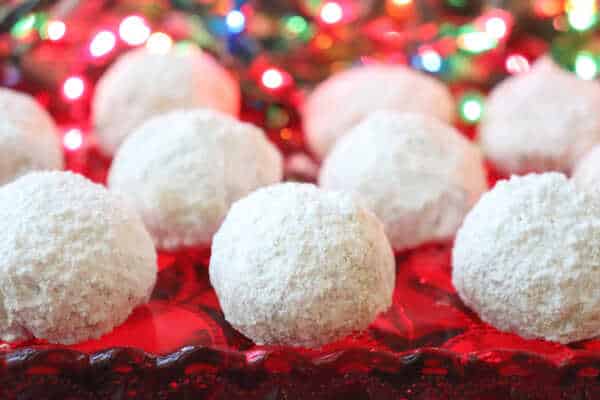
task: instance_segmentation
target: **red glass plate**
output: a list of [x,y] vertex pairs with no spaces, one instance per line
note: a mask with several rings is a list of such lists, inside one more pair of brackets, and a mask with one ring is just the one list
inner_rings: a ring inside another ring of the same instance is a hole
[[[515,335],[500,332],[482,322],[462,304],[451,285],[450,272],[450,244],[436,244],[397,255],[397,281],[393,307],[374,322],[369,330],[316,350],[257,346],[234,330],[224,319],[208,279],[209,251],[191,250],[174,254],[160,253],[158,282],[150,303],[137,309],[125,323],[103,338],[71,346],[49,345],[38,341],[22,343],[0,343],[0,399],[230,399],[516,399],[600,399],[600,340],[591,340],[565,346],[543,341],[524,340]],[[101,180],[107,162],[90,152],[82,165],[71,160],[71,168]]]

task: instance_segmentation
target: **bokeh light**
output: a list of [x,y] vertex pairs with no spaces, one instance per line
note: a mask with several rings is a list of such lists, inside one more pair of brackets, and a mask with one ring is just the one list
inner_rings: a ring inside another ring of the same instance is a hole
[[122,40],[128,44],[134,46],[143,44],[149,37],[151,33],[151,31],[146,22],[142,17],[134,15],[126,17],[119,26],[119,35]]
[[470,92],[463,95],[459,103],[459,111],[460,117],[462,121],[468,124],[474,124],[478,122],[481,118],[483,114],[484,108],[484,102],[483,97],[478,93]]
[[74,151],[78,149],[82,146],[83,142],[83,136],[81,130],[76,128],[67,130],[63,137],[63,145],[67,150]]
[[63,84],[63,93],[66,98],[70,100],[76,100],[82,97],[85,91],[85,82],[81,77],[77,76],[73,76],[66,79]]
[[327,24],[333,24],[337,23],[341,21],[343,17],[343,10],[340,4],[336,2],[330,2],[325,3],[322,7],[320,13],[320,17],[323,22]]
[[57,20],[52,20],[47,23],[46,29],[46,34],[49,40],[54,41],[58,41],[64,37],[66,33],[66,25],[64,22]]
[[0,69],[0,85],[11,87],[16,85],[20,82],[22,78],[22,74],[20,70],[15,66],[9,64]]
[[460,34],[457,40],[458,47],[463,50],[470,53],[477,54],[491,49],[495,47],[497,43],[494,37],[485,31],[477,31],[472,29],[464,31]]
[[534,11],[538,16],[546,18],[556,16],[560,14],[563,10],[563,0],[537,0],[534,4]]
[[530,64],[528,60],[523,55],[517,54],[512,54],[507,57],[505,64],[506,70],[511,74],[516,74],[526,72],[530,70]]
[[151,34],[146,43],[146,47],[150,52],[158,54],[165,54],[169,52],[173,45],[173,41],[170,36],[162,32],[155,32]]
[[565,10],[567,14],[567,19],[570,27],[577,31],[584,31],[588,30],[594,26],[598,20],[598,6],[595,0],[568,0],[565,5]]
[[580,31],[584,31],[588,30],[595,24],[596,20],[596,16],[593,14],[582,12],[573,12],[568,14],[567,18],[570,26],[575,30]]
[[243,13],[238,10],[232,10],[227,14],[226,18],[226,22],[229,32],[237,34],[243,31],[245,27],[245,17]]
[[394,18],[402,18],[402,19],[410,17],[414,8],[413,5],[413,0],[386,0],[385,7],[387,14]]
[[114,33],[109,31],[99,31],[94,37],[89,46],[90,54],[95,57],[101,57],[108,54],[115,48],[116,42],[116,37]]
[[598,64],[593,54],[586,52],[581,52],[576,56],[574,65],[575,73],[581,78],[587,80],[591,80],[595,78],[598,74]]
[[329,35],[325,33],[319,33],[314,39],[314,44],[318,49],[322,50],[326,50],[332,47],[333,45],[333,40],[330,35]]
[[271,89],[277,89],[282,86],[284,82],[284,78],[282,72],[275,68],[269,68],[263,72],[261,79],[262,83],[266,88]]
[[422,68],[427,71],[432,73],[436,73],[440,71],[442,67],[442,59],[440,55],[437,51],[430,49],[423,51],[420,55]]
[[285,19],[285,27],[286,31],[290,33],[294,37],[298,37],[303,40],[308,40],[312,36],[311,27],[305,18],[299,15],[295,15],[289,17]]
[[506,35],[507,31],[507,27],[506,22],[501,18],[496,16],[488,19],[485,23],[485,29],[488,34],[497,39],[501,39]]
[[14,24],[11,30],[11,35],[18,39],[22,39],[28,36],[32,33],[36,23],[37,18],[35,14],[29,14],[18,21]]

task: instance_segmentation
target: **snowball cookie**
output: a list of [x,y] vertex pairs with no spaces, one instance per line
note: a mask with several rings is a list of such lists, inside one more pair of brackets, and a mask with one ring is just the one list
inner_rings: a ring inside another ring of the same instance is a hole
[[177,110],[154,118],[146,122],[127,139],[116,155],[109,173],[108,182],[110,189],[119,192],[132,201],[133,206],[140,214],[158,247],[169,250],[191,246],[209,244],[232,203],[257,188],[281,181],[283,173],[282,158],[276,147],[267,140],[262,130],[251,124],[239,122],[232,117],[207,109]]
[[526,338],[541,338],[562,343],[577,341],[600,335],[600,208],[592,197],[583,191],[578,191],[573,183],[560,173],[544,173],[512,178],[508,181],[500,181],[490,192],[486,193],[467,216],[457,235],[453,255],[453,283],[463,301],[477,312],[483,320],[504,331],[512,331]]
[[0,188],[0,339],[7,341],[25,340],[34,337],[55,343],[70,344],[102,336],[125,321],[134,308],[148,300],[156,279],[156,255],[150,238],[138,216],[125,206],[121,199],[81,176],[66,172],[39,172],[29,174]]
[[237,329],[258,344],[290,345],[316,347],[366,328],[377,315],[390,307],[395,280],[395,263],[391,248],[385,236],[382,225],[374,215],[357,204],[349,195],[321,190],[310,184],[286,183],[260,189],[234,204],[214,239],[209,271],[210,280],[217,294],[226,319]]
[[383,109],[430,114],[446,121],[451,121],[454,113],[454,101],[448,89],[434,78],[400,65],[371,65],[352,69],[336,74],[319,85],[308,98],[303,111],[303,122],[307,141],[311,149],[319,158],[323,158],[330,150],[337,139],[344,135],[355,125],[371,112]]
[[26,173],[34,170],[57,169],[63,169],[63,155],[55,124],[50,116],[33,98],[28,95],[7,89],[0,88],[0,186]]
[[600,145],[596,145],[580,160],[577,163],[574,169],[572,178],[577,186],[581,189],[588,190],[596,195],[600,195]]
[[186,47],[185,50],[176,48],[165,54],[157,54],[144,49],[138,49],[127,53],[118,59],[106,72],[98,83],[93,101],[93,118],[99,145],[106,154],[112,155],[127,136],[144,121],[158,114],[180,108],[207,107],[235,115],[239,113],[240,93],[238,83],[209,55],[194,47]]
[[585,81],[551,63],[545,56],[528,72],[508,78],[493,89],[487,100],[485,111],[479,129],[479,141],[485,154],[499,171],[507,175],[554,170],[569,173],[577,160],[595,144],[600,142],[600,118],[597,113],[600,108],[600,83],[593,81]]
[[420,114],[379,111],[372,114],[351,130],[349,134],[339,140],[323,163],[319,179],[320,184],[323,188],[347,191],[355,195],[382,220],[390,242],[395,250],[404,250],[426,242],[451,239],[468,211],[486,189],[487,184],[481,156],[477,148],[452,127],[432,117]]

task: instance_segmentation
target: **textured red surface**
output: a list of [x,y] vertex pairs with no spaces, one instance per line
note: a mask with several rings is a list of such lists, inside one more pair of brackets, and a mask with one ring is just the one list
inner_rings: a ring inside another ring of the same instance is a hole
[[[224,319],[208,279],[208,250],[195,250],[160,255],[158,282],[150,303],[137,309],[125,324],[103,338],[67,347],[36,342],[0,344],[0,399],[149,399],[161,398],[329,399],[334,398],[359,399],[600,399],[600,340],[581,342],[566,346],[540,341],[524,340],[515,335],[500,332],[482,322],[462,304],[451,285],[450,243],[426,246],[397,255],[397,281],[393,307],[372,324],[369,330],[316,350],[256,346],[231,328]],[[70,155],[70,167],[101,181],[108,162],[92,152]]]

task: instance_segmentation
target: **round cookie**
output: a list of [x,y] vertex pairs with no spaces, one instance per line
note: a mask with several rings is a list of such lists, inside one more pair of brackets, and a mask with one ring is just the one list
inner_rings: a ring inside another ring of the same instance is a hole
[[513,176],[509,181],[499,181],[493,189],[484,195],[467,216],[457,235],[453,252],[453,283],[462,300],[479,314],[480,318],[503,331],[514,332],[525,338],[543,338],[554,342],[567,343],[600,336],[600,289],[600,207],[595,199],[584,191],[580,191],[561,173],[529,174],[523,177]]
[[32,98],[28,95],[0,87],[0,185],[7,183],[31,171],[40,170],[63,169],[63,155],[55,124],[49,114]]
[[113,155],[124,139],[144,121],[156,115],[176,109],[206,107],[234,115],[238,115],[240,104],[240,93],[239,86],[232,76],[209,55],[194,47],[176,48],[167,53],[161,54],[153,53],[145,49],[139,49],[131,51],[122,56],[107,70],[98,83],[93,101],[93,119],[99,146],[106,154]]
[[486,189],[487,185],[481,154],[476,147],[451,126],[427,115],[379,111],[372,114],[351,130],[349,134],[339,140],[323,163],[319,180],[321,186],[328,189],[347,191],[361,200],[365,206],[375,213],[383,223],[388,237],[394,249],[403,250],[431,241],[448,240],[454,235],[468,211]]
[[257,188],[280,181],[283,174],[282,158],[276,147],[267,140],[262,130],[253,125],[240,122],[230,116],[208,109],[178,110],[151,119],[136,130],[125,142],[113,160],[108,179],[110,189],[121,193],[131,201],[133,206],[140,214],[158,247],[169,250],[185,247],[209,244],[232,203]]
[[479,129],[479,139],[483,152],[493,163],[498,170],[505,175],[549,171],[571,172],[575,162],[594,145],[600,142],[600,119],[597,114],[600,104],[600,83],[593,81],[585,81],[553,64],[548,58],[544,57],[534,65],[531,71],[508,78],[493,89],[487,100],[484,114]]
[[54,343],[71,344],[102,336],[125,321],[135,307],[148,300],[156,280],[156,254],[150,238],[138,216],[124,204],[123,200],[81,176],[66,172],[35,172],[27,175],[0,188],[0,220],[2,224],[0,231],[0,339],[8,342],[33,338],[44,339]]
[[440,82],[431,77],[403,66],[379,64],[354,68],[334,75],[315,88],[308,98],[303,110],[303,121],[307,142],[315,155],[322,159],[330,151],[336,140],[343,136],[355,125],[373,111],[388,109],[403,112],[414,112],[428,114],[450,122],[454,114],[454,101],[448,89]]
[[215,289],[226,318],[235,328],[258,344],[286,345],[316,347],[366,328],[380,312],[386,311],[391,304],[395,278],[395,264],[393,255],[381,224],[373,214],[360,206],[348,194],[324,191],[308,184],[286,183],[260,189],[234,204],[214,239],[209,271],[211,284]]

